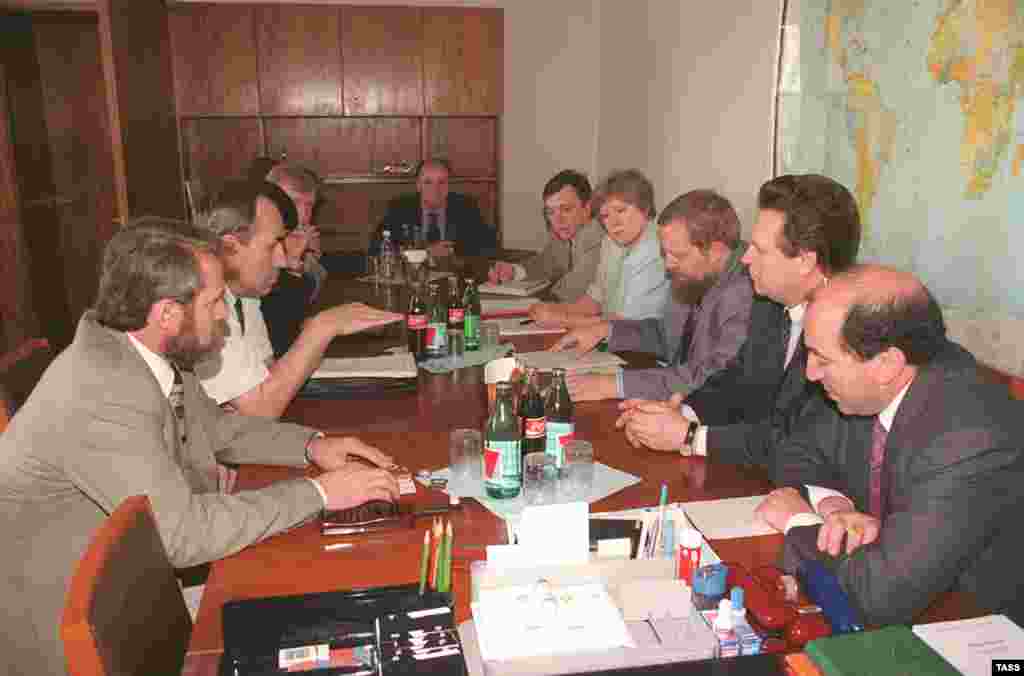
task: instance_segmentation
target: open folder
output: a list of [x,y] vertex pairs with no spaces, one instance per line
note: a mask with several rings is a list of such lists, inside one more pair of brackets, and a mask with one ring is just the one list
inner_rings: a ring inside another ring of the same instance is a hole
[[487,283],[481,284],[478,288],[480,293],[517,296],[529,296],[545,288],[550,285],[550,280],[537,280],[523,279],[525,280],[508,281],[497,284]]
[[362,358],[327,358],[323,360],[319,368],[310,376],[315,379],[374,378],[415,378],[417,374],[417,368],[414,358],[410,352]]

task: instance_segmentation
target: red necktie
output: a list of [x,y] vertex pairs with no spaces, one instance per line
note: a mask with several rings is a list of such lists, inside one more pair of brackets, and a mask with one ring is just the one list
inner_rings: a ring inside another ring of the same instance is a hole
[[873,440],[870,459],[870,480],[869,484],[870,492],[870,512],[872,516],[881,519],[883,510],[882,485],[882,480],[886,441],[888,432],[876,416],[873,432]]

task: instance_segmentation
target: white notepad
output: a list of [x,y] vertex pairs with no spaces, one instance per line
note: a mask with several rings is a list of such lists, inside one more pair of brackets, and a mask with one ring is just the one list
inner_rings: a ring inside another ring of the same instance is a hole
[[755,514],[756,507],[768,496],[754,496],[681,503],[681,507],[695,527],[708,539],[727,539],[775,534],[779,532]]
[[544,372],[550,371],[554,368],[563,368],[568,372],[580,372],[619,367],[627,362],[614,354],[596,351],[592,351],[582,355],[572,350],[558,352],[546,351],[527,352],[517,355],[527,367],[532,367]]
[[484,283],[478,287],[480,293],[485,293],[501,295],[524,296],[529,296],[545,288],[550,284],[550,280],[535,280],[526,279],[522,280],[509,281],[498,284]]
[[564,327],[551,327],[543,326],[533,321],[519,317],[511,317],[492,320],[499,325],[501,336],[531,335],[544,334],[561,334],[567,331]]
[[528,297],[526,298],[481,298],[481,310],[483,315],[488,316],[496,316],[516,314],[525,314],[529,307],[540,302],[536,297]]
[[413,355],[407,352],[374,357],[362,358],[327,358],[323,360],[319,368],[312,374],[312,378],[412,378],[417,376],[417,368]]

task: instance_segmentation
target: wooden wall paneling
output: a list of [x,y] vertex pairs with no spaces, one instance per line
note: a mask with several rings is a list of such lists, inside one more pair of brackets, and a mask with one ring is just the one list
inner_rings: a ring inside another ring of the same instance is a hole
[[421,10],[408,7],[346,7],[341,8],[342,39],[341,44],[344,79],[343,90],[345,115],[420,115],[424,113],[422,67],[423,63],[422,24]]
[[94,304],[103,246],[113,233],[112,223],[117,213],[111,133],[103,71],[97,14],[52,13],[35,18],[34,27],[51,154],[58,228],[58,248],[47,253],[46,259],[35,257],[32,265],[43,265],[48,275],[57,267],[63,267],[69,320],[74,325],[83,312]]
[[171,50],[166,7],[163,0],[101,0],[98,5],[100,35],[111,131],[110,135],[115,183],[117,187],[119,221],[146,214],[177,218],[185,218],[185,208],[171,60]]
[[373,121],[373,137],[371,167],[371,172],[375,174],[399,174],[412,172],[422,156],[421,120],[417,118],[378,118]]
[[260,85],[260,111],[266,115],[337,115],[342,113],[341,93],[342,75],[339,45],[341,41],[339,9],[329,6],[262,5],[256,11],[258,34]]
[[208,194],[216,190],[225,179],[242,176],[254,158],[268,153],[264,143],[261,119],[255,118],[195,118],[183,120],[182,133],[188,179],[198,181],[201,193]]
[[246,5],[189,4],[176,6],[168,14],[174,60],[175,87],[179,116],[254,114],[259,113],[258,68],[256,33],[254,23],[254,7]]
[[497,173],[497,144],[496,117],[436,117],[427,119],[428,139],[428,156],[447,158],[451,164],[454,176],[487,177],[495,177]]
[[372,153],[373,121],[365,119],[337,118],[273,118],[266,120],[268,154],[275,158],[286,154],[287,159],[308,166],[322,176],[328,176],[334,174],[365,175],[370,173]]
[[388,202],[398,195],[415,190],[414,182],[325,184],[321,190],[323,203],[317,214],[317,223],[322,233],[324,251],[364,251],[368,248],[371,235],[385,215]]
[[425,110],[427,114],[464,114],[497,115],[502,111],[503,53],[503,14],[501,9],[479,8],[424,8],[423,12],[424,56],[424,90]]
[[[7,78],[4,63],[0,60],[0,117],[0,352],[7,353],[31,337],[38,335],[38,325],[32,305],[28,274],[28,259],[20,211],[16,166],[8,116]],[[0,13],[0,22],[5,18]]]

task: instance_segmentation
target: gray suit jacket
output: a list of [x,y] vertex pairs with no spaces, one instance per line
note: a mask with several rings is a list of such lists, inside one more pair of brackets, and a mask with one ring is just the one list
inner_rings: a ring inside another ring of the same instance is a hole
[[[1024,403],[1009,399],[1005,386],[983,382],[970,354],[951,342],[936,358],[919,372],[898,409],[887,438],[883,476],[884,512],[879,540],[835,560],[817,551],[818,526],[792,528],[787,535],[783,566],[792,571],[801,559],[818,558],[830,566],[866,621],[873,624],[909,623],[941,593],[950,590],[973,591],[982,608],[1007,614],[1020,623],[1024,606],[1024,573],[1017,558],[1020,514],[1024,503]],[[793,486],[818,485],[839,490],[853,500],[859,512],[868,512],[870,451],[874,417],[842,416],[822,394],[814,400],[789,439],[778,447],[776,483]]]
[[529,279],[550,279],[553,283],[550,291],[561,302],[573,302],[586,293],[594,279],[599,260],[604,230],[596,221],[590,221],[580,228],[573,239],[573,249],[572,265],[570,270],[569,243],[551,237],[544,249],[522,263]]
[[9,554],[0,559],[0,607],[2,674],[65,674],[63,652],[57,631],[69,579],[95,529],[125,497],[143,493],[150,498],[161,537],[173,566],[185,567],[223,557],[250,544],[308,520],[322,508],[322,501],[314,485],[305,478],[282,482],[264,489],[228,495],[217,493],[216,461],[303,465],[304,446],[314,430],[263,419],[223,413],[205,394],[193,375],[183,373],[188,442],[183,447],[175,431],[173,413],[154,376],[126,334],[99,326],[88,312],[80,322],[73,343],[56,358],[0,440],[0,535]]
[[747,338],[753,297],[753,287],[747,270],[740,260],[746,250],[746,243],[741,242],[731,255],[717,283],[707,291],[699,308],[693,335],[687,355],[679,355],[680,339],[689,314],[695,310],[694,306],[681,303],[671,296],[662,318],[612,321],[608,348],[613,351],[635,351],[655,354],[670,365],[662,368],[629,370],[623,372],[623,393],[626,398],[666,399],[676,392],[685,394],[701,386],[709,376],[726,367],[735,357]]

